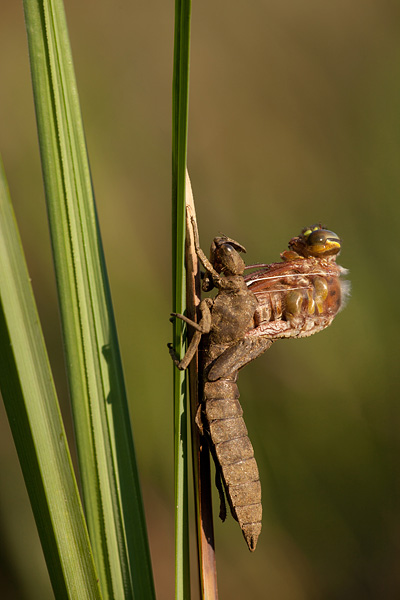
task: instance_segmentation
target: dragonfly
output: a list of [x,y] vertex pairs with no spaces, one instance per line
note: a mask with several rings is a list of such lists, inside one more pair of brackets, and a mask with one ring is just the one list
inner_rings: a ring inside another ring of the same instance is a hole
[[270,348],[277,339],[308,336],[327,327],[342,307],[349,292],[349,283],[341,279],[348,271],[335,263],[341,248],[341,240],[336,234],[319,224],[303,229],[300,235],[291,239],[287,250],[281,253],[281,262],[251,266],[255,271],[245,275],[246,266],[241,255],[247,250],[238,242],[226,236],[215,237],[212,243],[209,260],[200,247],[196,223],[192,221],[196,253],[206,272],[203,282],[203,290],[218,289],[216,298],[204,298],[199,305],[200,319],[197,323],[178,313],[172,313],[173,318],[180,318],[194,329],[194,334],[183,360],[179,359],[170,343],[168,347],[172,358],[179,369],[186,369],[198,349],[203,391],[195,421],[202,435],[207,437],[216,468],[216,483],[220,498],[220,519],[226,519],[226,497],[232,515],[238,522],[250,551],[255,550],[262,525],[261,485],[253,447],[244,421],[237,381],[239,370]]
[[309,336],[329,326],[335,317],[345,305],[350,291],[350,283],[342,278],[349,272],[335,262],[341,249],[341,241],[337,234],[318,224],[303,229],[300,235],[291,239],[286,250],[280,254],[282,261],[266,265],[256,265],[256,271],[244,277],[247,286],[255,294],[260,305],[256,317],[257,326],[247,334],[253,336],[265,335],[275,339],[290,337],[304,337]]

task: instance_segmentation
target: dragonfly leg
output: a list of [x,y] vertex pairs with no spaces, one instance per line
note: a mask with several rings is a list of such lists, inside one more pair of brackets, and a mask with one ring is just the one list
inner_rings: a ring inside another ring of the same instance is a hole
[[211,327],[211,319],[210,304],[212,304],[212,299],[205,299],[200,303],[199,308],[201,315],[199,323],[194,322],[183,315],[176,313],[172,313],[172,316],[179,318],[193,327],[195,331],[185,355],[182,360],[179,358],[174,349],[172,344],[168,344],[169,351],[172,359],[176,366],[180,370],[185,370],[193,358],[198,348],[202,335],[208,333]]
[[[219,495],[220,503],[219,518],[224,522],[226,518],[227,512],[226,506],[225,495],[222,480],[221,467],[215,453],[215,449],[209,436],[207,436],[208,441],[210,450],[214,460],[215,466],[215,482]],[[202,436],[205,436],[206,434],[205,428],[203,422],[203,408],[202,404],[199,404],[196,414],[195,418],[195,422]]]
[[222,522],[226,521],[227,512],[224,489],[223,487],[222,480],[221,469],[218,463],[215,461],[216,468],[215,473],[215,482],[219,495],[220,504],[219,517]]
[[264,336],[265,337],[244,337],[224,351],[213,363],[208,372],[207,377],[209,381],[215,381],[221,378],[227,378],[234,373],[259,356],[271,347],[274,341]]
[[[178,318],[183,321],[190,325],[192,328],[201,333],[203,333],[203,329],[201,324],[194,321],[184,315],[183,315],[179,313],[170,313],[171,317]],[[171,321],[174,319],[170,319]]]
[[[213,288],[214,284],[221,283],[222,279],[218,272],[214,268],[210,261],[206,256],[200,246],[197,224],[194,218],[191,219],[193,232],[194,243],[197,255],[203,266],[207,272],[208,276],[203,281],[203,291],[209,291]],[[211,275],[212,283],[210,280],[210,274]]]

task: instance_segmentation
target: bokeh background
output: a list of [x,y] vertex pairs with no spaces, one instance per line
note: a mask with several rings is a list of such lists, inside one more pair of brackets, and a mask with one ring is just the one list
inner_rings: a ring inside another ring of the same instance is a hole
[[[400,447],[399,356],[400,34],[400,5],[397,0],[286,0],[256,0],[252,3],[204,0],[193,4],[188,162],[197,206],[202,247],[206,250],[214,235],[222,231],[246,245],[248,262],[273,262],[300,228],[320,220],[344,239],[340,262],[351,270],[352,298],[329,329],[309,339],[277,342],[269,352],[242,372],[239,380],[245,415],[261,473],[264,509],[263,530],[254,556],[248,552],[236,522],[216,523],[217,560],[221,599],[327,600],[390,599],[400,598]],[[129,396],[159,600],[173,599],[173,459],[171,390],[172,368],[165,344],[170,340],[171,286],[170,282],[171,94],[174,2],[68,0],[66,9]],[[0,144],[65,419],[72,440],[54,280],[43,192],[21,2],[2,2],[0,26]],[[5,600],[48,599],[52,593],[3,407],[0,416],[0,597]]]

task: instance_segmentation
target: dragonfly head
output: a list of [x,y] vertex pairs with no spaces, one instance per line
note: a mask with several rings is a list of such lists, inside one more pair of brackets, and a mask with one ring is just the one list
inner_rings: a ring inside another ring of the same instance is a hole
[[300,236],[291,239],[289,243],[289,248],[305,258],[312,257],[320,258],[338,255],[341,249],[341,240],[335,233],[325,228],[320,224],[317,224],[310,227],[304,228]]
[[242,252],[246,252],[244,247],[230,238],[224,236],[215,238],[211,247],[211,255],[210,259],[215,269],[219,273],[223,273],[226,275],[240,275],[244,272],[245,264],[239,253]]

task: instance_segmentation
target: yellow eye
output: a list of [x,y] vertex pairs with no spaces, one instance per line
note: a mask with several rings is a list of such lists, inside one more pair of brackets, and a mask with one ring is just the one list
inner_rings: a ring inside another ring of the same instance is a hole
[[306,227],[302,230],[301,234],[306,240],[314,231],[319,230],[325,230],[326,228],[320,223],[307,227]]
[[[292,238],[289,243],[289,250],[304,258],[312,257],[319,258],[323,258],[336,255],[340,252],[341,246],[341,241],[337,234],[327,229],[319,223],[305,228],[301,232],[300,236]],[[282,257],[286,259],[286,257],[282,255]]]
[[308,253],[313,256],[326,256],[338,254],[341,248],[341,241],[337,234],[329,230],[319,227],[313,227],[307,229],[303,234]]
[[333,232],[328,230],[322,229],[317,229],[312,232],[308,237],[307,241],[307,245],[311,246],[325,244],[328,242],[337,243],[340,245],[340,238]]

